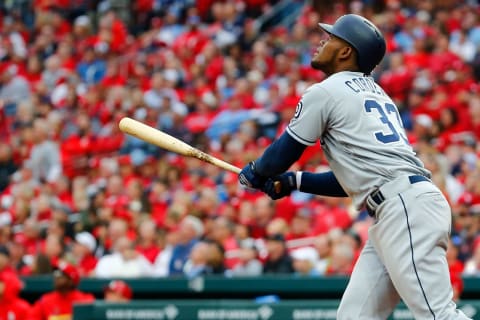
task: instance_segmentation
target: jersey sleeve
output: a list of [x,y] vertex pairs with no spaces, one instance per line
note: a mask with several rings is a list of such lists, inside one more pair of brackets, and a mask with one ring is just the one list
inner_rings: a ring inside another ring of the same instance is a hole
[[286,129],[287,132],[296,140],[301,143],[309,146],[314,145],[321,136],[327,126],[330,110],[329,106],[332,105],[331,101],[331,97],[325,89],[318,84],[315,84],[307,89],[297,105],[295,113]]

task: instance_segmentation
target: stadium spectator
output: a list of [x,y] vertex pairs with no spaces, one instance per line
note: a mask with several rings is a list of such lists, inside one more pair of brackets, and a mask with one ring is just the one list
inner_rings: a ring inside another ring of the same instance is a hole
[[0,82],[2,85],[0,89],[0,103],[5,110],[12,113],[11,115],[14,115],[16,111],[16,106],[20,103],[24,102],[30,98],[31,90],[30,86],[28,82],[20,73],[18,65],[5,63],[1,65],[2,69],[0,71],[1,75]]
[[225,275],[227,270],[225,263],[225,250],[220,242],[212,240],[204,240],[208,245],[209,249],[209,253],[208,255],[209,259],[208,264],[210,269],[210,273],[214,275]]
[[38,181],[52,182],[59,178],[62,172],[62,167],[60,159],[60,153],[58,143],[52,140],[49,135],[50,130],[45,119],[38,118],[33,121],[33,126],[35,141],[34,145],[32,147],[28,161],[28,165],[32,171],[33,178]]
[[81,277],[84,277],[93,275],[98,262],[98,258],[94,255],[95,251],[97,245],[95,237],[90,233],[86,231],[83,231],[76,234],[72,245],[71,252],[71,256],[72,262],[76,267]]
[[127,303],[132,300],[133,296],[133,290],[125,281],[121,280],[111,280],[105,288],[104,291],[104,301],[114,303]]
[[254,238],[245,238],[240,243],[240,247],[237,251],[236,255],[239,259],[239,263],[234,266],[231,270],[227,271],[227,275],[235,277],[250,276],[260,276],[263,272],[263,264],[259,257],[259,253]]
[[99,259],[94,271],[94,276],[100,278],[113,278],[117,277],[122,278],[147,277],[153,275],[153,268],[151,263],[141,254],[136,251],[134,242],[129,238],[124,236],[117,239],[113,244],[113,249],[112,253],[103,256]]
[[312,234],[312,212],[311,208],[299,206],[299,208],[295,211],[295,215],[293,216],[289,226],[289,231],[285,237],[287,241],[297,239],[310,237]]
[[265,239],[266,241],[267,256],[264,265],[263,270],[263,274],[290,274],[294,272],[293,263],[292,258],[287,249],[285,239],[283,235],[279,234],[268,235]]
[[9,185],[11,181],[11,177],[18,169],[16,164],[13,159],[13,152],[12,147],[5,143],[0,143],[0,193],[4,191]]
[[280,234],[286,237],[289,232],[290,227],[286,220],[283,218],[279,217],[275,217],[269,222],[266,228],[266,235],[271,235]]
[[301,247],[291,251],[290,254],[292,258],[293,262],[294,275],[300,277],[310,277],[319,276],[320,274],[317,268],[318,260],[318,254],[314,247]]
[[321,234],[316,236],[313,243],[313,247],[316,249],[318,256],[318,260],[315,267],[320,275],[325,275],[328,267],[330,263],[331,255],[332,244],[328,234]]
[[334,275],[338,275],[349,276],[352,272],[355,260],[355,250],[350,244],[340,241],[337,242],[332,245],[331,253],[330,262],[326,269],[325,274],[330,276]]
[[165,277],[169,275],[170,260],[172,255],[173,249],[179,240],[179,234],[176,232],[167,232],[165,236],[165,244],[160,252],[155,259],[153,266],[154,269],[153,274],[156,277]]
[[22,274],[28,276],[48,275],[53,273],[54,268],[52,262],[49,257],[44,253],[40,252],[33,256],[28,259],[32,260],[27,263],[25,270],[22,270]]
[[253,211],[254,215],[251,223],[251,227],[252,237],[256,238],[260,238],[266,236],[266,229],[268,225],[272,219],[275,215],[276,211],[275,204],[271,199],[264,195],[263,195],[254,200],[254,204]]
[[208,239],[210,239],[217,242],[221,244],[225,251],[225,261],[224,261],[226,269],[233,269],[239,261],[232,253],[239,249],[239,245],[234,235],[234,222],[227,218],[223,216],[219,216],[214,220],[212,228],[212,232]]
[[47,257],[53,265],[56,265],[59,261],[63,259],[65,254],[66,245],[63,238],[58,235],[54,234],[48,234],[44,242],[44,247],[43,252]]
[[200,240],[204,233],[204,227],[202,221],[196,217],[188,215],[184,218],[183,218],[179,226],[178,233],[178,242],[173,246],[171,255],[169,263],[169,270],[168,274],[171,276],[180,275],[183,273],[183,269],[193,247],[196,243]]
[[4,245],[0,245],[0,276],[8,278],[13,277],[17,278],[15,271],[15,270],[11,264],[10,259],[10,251],[7,246]]
[[19,297],[19,294],[23,287],[23,283],[17,278],[13,276],[2,274],[0,277],[0,317],[4,319],[25,320],[29,319],[28,315],[31,309],[31,305],[25,300]]
[[56,267],[54,274],[54,290],[44,294],[34,303],[27,319],[36,320],[47,320],[55,317],[59,318],[62,317],[68,319],[72,318],[73,308],[73,304],[78,303],[88,303],[95,300],[94,296],[88,293],[85,293],[77,289],[80,279],[80,277],[75,267],[62,261],[61,260]]
[[153,264],[161,249],[159,246],[158,239],[157,227],[152,219],[147,218],[139,223],[138,232],[138,237],[136,243],[136,250],[144,256]]
[[208,243],[203,241],[199,241],[193,246],[191,250],[188,258],[185,263],[183,271],[185,276],[188,278],[193,278],[206,275],[211,274],[212,271],[209,265],[210,256],[209,258],[210,251],[210,247]]

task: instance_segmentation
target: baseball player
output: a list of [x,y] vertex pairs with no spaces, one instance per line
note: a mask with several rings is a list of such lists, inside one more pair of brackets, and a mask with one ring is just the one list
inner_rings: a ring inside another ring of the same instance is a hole
[[[308,88],[298,103],[295,114],[284,133],[267,148],[261,157],[245,166],[239,175],[240,182],[246,186],[262,190],[275,200],[287,196],[294,190],[326,196],[343,197],[350,196],[358,210],[365,207],[376,222],[369,228],[369,237],[354,269],[338,310],[337,319],[386,319],[402,299],[417,319],[468,319],[453,303],[446,252],[451,224],[451,215],[448,203],[440,191],[430,180],[430,173],[416,156],[408,142],[397,108],[391,99],[369,74],[383,58],[386,50],[384,37],[377,27],[361,16],[350,14],[341,17],[333,25],[319,24],[326,34],[312,58],[311,66],[326,73],[326,79]],[[307,146],[314,144],[319,139],[332,171],[324,173],[285,172],[301,155]]]

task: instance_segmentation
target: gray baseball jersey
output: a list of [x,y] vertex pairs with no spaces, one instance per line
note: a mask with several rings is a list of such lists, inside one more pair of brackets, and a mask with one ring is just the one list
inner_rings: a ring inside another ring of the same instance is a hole
[[[341,72],[332,75],[322,82],[311,86],[304,94],[297,107],[296,113],[286,131],[301,144],[312,145],[319,139],[332,171],[347,194],[352,197],[357,208],[361,208],[367,202],[377,221],[369,228],[369,238],[358,259],[339,307],[336,319],[375,320],[386,319],[401,299],[409,308],[416,319],[469,319],[456,306],[452,299],[452,291],[446,259],[446,252],[451,224],[451,216],[449,204],[438,188],[426,178],[431,175],[416,156],[408,142],[396,106],[372,78],[356,72]],[[374,200],[371,193],[379,189],[383,197]]]
[[396,177],[403,174],[411,175],[416,174],[431,176],[416,156],[408,142],[398,111],[394,103],[374,81],[372,77],[365,77],[362,73],[346,71],[334,74],[327,79],[308,88],[297,106],[295,115],[287,128],[287,132],[299,142],[308,145],[312,145],[319,139],[328,162],[337,179],[347,194],[352,198],[355,205],[359,210],[366,198],[375,188]]

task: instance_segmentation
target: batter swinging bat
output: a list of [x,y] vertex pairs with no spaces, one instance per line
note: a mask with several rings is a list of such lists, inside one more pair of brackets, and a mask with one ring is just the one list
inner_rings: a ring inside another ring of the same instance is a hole
[[123,117],[118,124],[121,131],[128,134],[167,150],[184,156],[196,158],[202,161],[209,163],[218,167],[234,173],[239,174],[241,169],[217,158],[202,151],[160,130],[128,117]]

